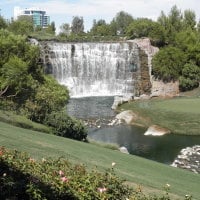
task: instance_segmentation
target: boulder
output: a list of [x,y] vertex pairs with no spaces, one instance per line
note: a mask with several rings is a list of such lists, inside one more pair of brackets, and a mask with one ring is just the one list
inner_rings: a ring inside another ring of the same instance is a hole
[[122,153],[129,154],[128,150],[127,149],[127,148],[122,146],[122,147],[119,148],[119,151]]
[[131,123],[136,120],[138,117],[134,112],[130,110],[125,110],[127,111],[124,111],[120,113],[117,115],[116,114],[116,119],[121,120],[119,121],[124,121],[125,123],[131,125],[129,124],[133,124]]
[[115,96],[114,98],[114,102],[111,108],[114,109],[115,109],[120,105],[122,104],[130,101],[133,100],[133,96],[131,95],[127,95],[125,96]]
[[163,128],[157,125],[153,125],[152,126],[151,125],[145,133],[143,134],[147,136],[147,135],[158,136],[162,136],[166,134],[169,134],[170,132],[171,131],[165,128]]

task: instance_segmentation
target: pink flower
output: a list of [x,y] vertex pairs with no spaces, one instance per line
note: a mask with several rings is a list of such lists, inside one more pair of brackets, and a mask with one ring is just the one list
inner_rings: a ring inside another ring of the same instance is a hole
[[101,193],[108,191],[107,190],[105,187],[103,188],[98,188],[97,190]]
[[29,161],[33,163],[35,162],[35,159],[31,158],[29,158]]
[[64,175],[64,172],[61,170],[59,170],[59,175],[62,176]]
[[65,177],[61,177],[61,180],[64,184],[64,182],[68,182],[69,181],[67,177],[63,176]]

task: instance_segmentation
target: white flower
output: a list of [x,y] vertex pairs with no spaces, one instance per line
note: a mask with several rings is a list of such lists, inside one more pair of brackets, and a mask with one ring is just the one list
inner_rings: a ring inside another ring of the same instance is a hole
[[170,184],[167,183],[166,186],[168,189],[170,186]]
[[105,187],[103,188],[98,188],[97,190],[101,193],[108,191],[107,190]]
[[115,162],[112,162],[112,167],[113,167],[117,164]]

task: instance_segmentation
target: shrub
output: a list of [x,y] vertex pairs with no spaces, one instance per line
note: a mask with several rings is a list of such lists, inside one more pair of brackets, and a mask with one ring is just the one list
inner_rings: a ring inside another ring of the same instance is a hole
[[15,151],[9,151],[3,148],[0,148],[0,163],[1,167],[0,176],[0,199],[12,198],[13,199],[44,199],[53,200],[60,199],[58,200],[67,199],[79,199],[81,200],[86,199],[88,200],[93,199],[97,200],[104,199],[116,200],[117,199],[125,199],[129,197],[132,191],[127,185],[124,185],[122,180],[117,177],[112,169],[111,169],[104,173],[97,172],[96,170],[88,172],[83,165],[72,165],[70,162],[63,159],[54,160],[50,159],[39,161],[37,161],[31,158],[26,154]]
[[21,113],[25,115],[30,119],[37,122],[43,123],[45,116],[55,110],[60,110],[67,104],[69,97],[68,91],[66,87],[58,84],[58,82],[51,76],[46,76],[48,75],[44,76],[44,83],[39,85],[40,86],[35,89],[35,96],[32,98],[27,99],[24,105],[23,109],[21,109]]
[[199,67],[196,65],[192,63],[189,63],[185,64],[182,71],[182,75],[179,79],[180,84],[180,88],[182,91],[191,90],[198,87],[199,86],[200,78],[200,67]]
[[170,47],[170,46],[162,49],[154,56],[152,61],[153,69],[153,75],[157,78],[167,82],[170,81],[174,80],[178,80],[179,76],[181,75],[182,69],[185,63],[186,58],[184,52],[179,49],[175,47]]
[[74,139],[79,140],[86,140],[87,134],[86,130],[82,122],[73,118],[69,117],[66,112],[67,111],[62,111],[58,112],[54,111],[46,116],[45,123],[46,125],[50,126],[53,130],[54,134],[60,136]]

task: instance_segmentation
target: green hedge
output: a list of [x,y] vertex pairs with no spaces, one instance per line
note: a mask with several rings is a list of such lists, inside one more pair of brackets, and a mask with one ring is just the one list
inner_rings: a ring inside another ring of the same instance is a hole
[[66,111],[53,111],[53,112],[47,115],[44,122],[47,126],[51,127],[54,134],[60,136],[78,140],[83,141],[85,141],[87,137],[87,131],[83,124],[80,120],[76,120],[76,119],[71,117],[67,115]]

